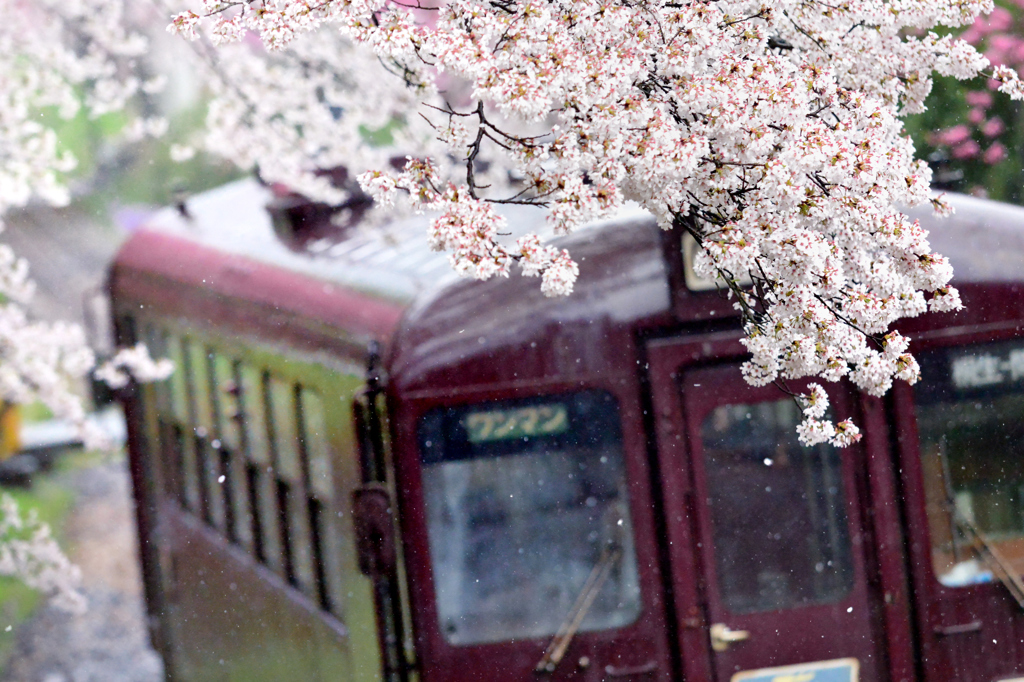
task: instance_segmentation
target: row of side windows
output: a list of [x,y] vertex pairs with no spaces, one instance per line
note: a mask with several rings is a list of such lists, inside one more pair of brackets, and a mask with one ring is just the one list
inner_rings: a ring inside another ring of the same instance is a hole
[[176,499],[183,510],[216,531],[226,542],[241,548],[327,611],[338,616],[343,599],[335,518],[333,470],[324,406],[320,393],[311,387],[226,355],[197,339],[176,335],[153,324],[140,330],[153,355],[171,358],[177,368],[170,379],[154,387],[166,494]]

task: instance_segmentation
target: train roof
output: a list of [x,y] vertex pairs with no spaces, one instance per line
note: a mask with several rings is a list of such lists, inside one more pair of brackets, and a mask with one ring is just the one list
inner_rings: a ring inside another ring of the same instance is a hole
[[[188,200],[188,217],[171,207],[155,215],[123,248],[114,267],[199,285],[222,297],[260,300],[270,309],[319,319],[336,329],[360,328],[360,337],[388,338],[400,329],[393,357],[398,364],[444,366],[456,359],[492,352],[499,346],[524,343],[560,326],[565,330],[598,325],[636,329],[734,317],[731,305],[719,292],[688,292],[677,274],[679,255],[667,246],[670,241],[645,214],[635,209],[615,219],[589,227],[559,242],[578,260],[581,274],[574,293],[569,298],[546,298],[540,293],[539,280],[515,275],[486,282],[459,280],[452,272],[445,254],[429,251],[426,238],[427,216],[399,220],[379,229],[352,229],[336,241],[311,244],[307,252],[295,252],[279,240],[266,207],[274,193],[250,178],[196,196]],[[954,283],[1019,282],[1024,278],[1024,208],[958,195],[949,195],[957,213],[943,221],[922,210],[912,212],[931,232],[932,248],[950,258],[956,272]],[[502,208],[514,233],[545,230],[545,212],[529,207],[510,206]]]
[[1017,206],[959,194],[946,194],[956,211],[953,216],[943,219],[934,217],[927,206],[908,212],[930,230],[929,240],[933,250],[949,258],[954,268],[954,284],[1024,281],[1024,208]]
[[[175,208],[165,208],[148,220],[141,229],[177,238],[221,253],[246,259],[403,303],[409,303],[424,290],[453,275],[446,254],[430,251],[426,240],[428,217],[413,216],[376,227],[354,227],[335,240],[313,241],[304,252],[288,248],[275,232],[272,219],[266,208],[275,197],[271,189],[249,177],[194,196],[187,201],[187,216]],[[516,233],[544,230],[545,212],[531,207],[503,206],[501,210]],[[168,273],[173,275],[174,263],[167,263]]]
[[[541,369],[537,374],[584,372],[595,346],[608,347],[604,339],[615,338],[619,344],[629,343],[634,330],[675,327],[683,323],[710,323],[737,316],[730,303],[719,291],[689,292],[682,284],[682,274],[673,275],[672,251],[651,218],[608,222],[567,238],[560,243],[579,261],[580,276],[573,294],[566,299],[541,296],[536,279],[519,277],[498,281],[457,283],[419,299],[406,316],[392,355],[392,376],[411,390],[444,384],[445,369],[457,363],[478,365],[474,372],[489,382],[524,380],[524,371],[514,371],[498,377],[485,367],[487,359],[543,339],[546,346],[562,346],[560,359],[553,356],[524,363]],[[953,194],[948,196],[957,212],[946,220],[935,217],[930,208],[911,212],[930,232],[931,247],[951,259],[955,272],[954,285],[1024,282],[1024,208]]]

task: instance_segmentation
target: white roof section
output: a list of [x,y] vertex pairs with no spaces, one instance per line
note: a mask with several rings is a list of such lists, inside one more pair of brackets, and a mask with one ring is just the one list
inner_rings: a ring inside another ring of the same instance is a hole
[[[276,236],[267,207],[274,197],[270,189],[250,177],[195,196],[187,200],[188,219],[174,208],[165,208],[143,224],[147,229],[189,240],[197,244],[355,289],[402,301],[409,301],[425,289],[457,275],[452,270],[446,253],[432,252],[428,246],[427,230],[430,216],[413,216],[375,227],[355,226],[338,241],[313,242],[307,252],[292,251]],[[527,232],[550,234],[544,210],[528,206],[510,205],[498,207],[508,221],[512,239]]]
[[1018,206],[948,192],[944,196],[955,209],[955,214],[947,218],[935,217],[930,205],[908,210],[908,215],[919,220],[929,231],[929,242],[932,250],[949,258],[954,270],[953,284],[960,282],[1008,282],[1024,280],[1024,208]]

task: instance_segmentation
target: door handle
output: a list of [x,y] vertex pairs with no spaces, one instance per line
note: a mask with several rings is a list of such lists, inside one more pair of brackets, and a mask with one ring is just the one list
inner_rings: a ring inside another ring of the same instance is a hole
[[750,636],[750,632],[743,630],[731,630],[728,626],[723,623],[715,623],[710,628],[710,634],[712,649],[717,652],[722,652],[727,650],[731,644],[747,640]]

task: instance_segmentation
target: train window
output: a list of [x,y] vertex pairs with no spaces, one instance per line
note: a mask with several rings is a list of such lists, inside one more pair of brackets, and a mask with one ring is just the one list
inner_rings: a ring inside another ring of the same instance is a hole
[[993,573],[975,550],[976,540],[991,545],[1019,574],[1024,571],[1024,341],[1005,342],[943,349],[919,354],[923,378],[914,391],[934,569],[941,584],[953,587],[992,581]]
[[315,596],[312,548],[308,511],[308,502],[305,493],[304,468],[301,461],[299,445],[297,390],[295,385],[272,376],[267,386],[274,459],[274,470],[276,474],[276,488],[281,540],[282,562],[286,579],[293,585]]
[[331,500],[333,493],[332,468],[329,443],[327,436],[327,425],[322,401],[317,393],[308,389],[303,389],[300,395],[302,426],[302,441],[306,455],[310,491],[324,500]]
[[[143,327],[143,339],[151,356],[155,358],[162,358],[167,356],[166,336],[163,330],[153,323],[145,323]],[[170,381],[154,381],[152,390],[154,394],[157,413],[160,417],[165,418],[171,414],[172,408],[170,396]]]
[[[329,539],[331,532],[329,514],[325,511],[333,496],[333,472],[327,435],[327,427],[322,400],[315,391],[303,387],[299,394],[299,409],[301,440],[308,498],[307,503],[308,522],[315,582],[316,598],[323,609],[330,611],[333,604],[339,602],[336,587],[331,584],[328,562],[334,556],[327,551],[331,546]],[[335,571],[340,568],[332,566]]]
[[557,632],[583,591],[595,590],[580,630],[597,630],[625,626],[638,618],[641,602],[617,403],[611,395],[597,390],[565,395],[433,410],[424,416],[419,430],[430,549],[441,629],[448,642],[459,645],[548,636]]
[[270,420],[275,458],[274,466],[279,475],[291,481],[298,481],[302,475],[299,452],[295,390],[294,385],[271,376],[268,388]]
[[236,363],[226,356],[219,354],[213,354],[213,391],[215,399],[218,432],[217,435],[224,447],[237,452],[240,446],[240,442],[238,425],[239,403],[238,398],[239,390],[236,378]]
[[266,427],[267,425],[264,386],[265,377],[261,370],[251,366],[242,364],[239,369],[238,376],[240,388],[239,403],[242,413],[247,455],[255,462],[267,466],[271,464],[269,438]]
[[175,370],[169,378],[168,382],[171,415],[175,421],[182,425],[190,423],[185,373],[184,349],[181,339],[174,335],[168,335],[166,342],[166,349],[167,355],[174,364]]
[[186,370],[192,404],[193,425],[207,435],[214,425],[211,389],[210,364],[208,352],[203,344],[193,341],[184,341],[186,351]]
[[252,512],[249,517],[252,540],[252,550],[257,560],[266,565],[279,574],[284,574],[280,516],[277,503],[278,494],[272,461],[267,415],[267,389],[270,379],[264,371],[248,364],[240,364],[237,374],[240,388],[239,400],[243,418],[243,430],[247,457],[245,465],[245,486],[247,506]]
[[734,613],[767,612],[805,605],[837,602],[848,594],[854,584],[839,454],[832,446],[802,447],[795,436],[800,413],[791,399],[747,405],[735,404],[717,406],[706,418],[701,427],[718,588],[726,607]]
[[286,574],[282,559],[283,552],[278,509],[276,480],[272,474],[272,468],[250,462],[246,468],[246,482],[250,508],[254,510],[251,518],[253,539],[253,552],[258,560],[280,574]]
[[181,426],[177,424],[163,424],[162,437],[166,463],[166,468],[170,475],[172,489],[183,508],[196,512],[199,508],[199,499],[198,482],[195,476],[194,451]]

